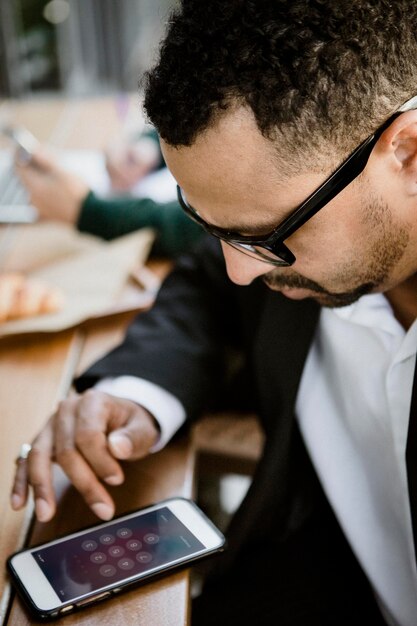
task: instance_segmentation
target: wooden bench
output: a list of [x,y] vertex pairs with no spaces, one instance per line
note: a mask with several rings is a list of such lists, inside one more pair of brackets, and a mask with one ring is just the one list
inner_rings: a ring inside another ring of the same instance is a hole
[[264,438],[258,420],[255,415],[231,413],[206,415],[194,426],[192,436],[198,457],[199,465],[203,470],[223,473],[252,474],[261,454],[264,442]]

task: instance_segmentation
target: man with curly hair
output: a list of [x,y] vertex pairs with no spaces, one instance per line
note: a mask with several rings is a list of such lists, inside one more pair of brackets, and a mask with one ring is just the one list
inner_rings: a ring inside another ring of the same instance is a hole
[[[178,183],[178,198],[185,212],[213,236],[182,260],[164,285],[154,309],[134,322],[123,345],[94,366],[78,382],[80,390],[105,377],[98,387],[62,404],[33,444],[36,451],[18,471],[13,505],[23,507],[27,480],[34,488],[38,518],[46,520],[53,515],[55,503],[49,477],[52,452],[99,517],[110,518],[115,508],[100,479],[114,484],[124,479],[117,459],[137,458],[162,445],[183,420],[226,398],[258,412],[267,440],[250,489],[228,530],[229,546],[194,605],[193,624],[308,626],[414,626],[417,622],[417,384],[414,380],[417,340],[417,3],[406,0],[237,0],[200,2],[185,0],[171,19],[158,64],[147,76],[146,109],[161,137],[164,157]],[[232,387],[223,367],[227,345],[240,350],[245,363]],[[146,385],[157,385],[161,403],[146,400]],[[112,426],[112,416],[123,410],[122,426]],[[86,427],[98,437],[86,437]]]

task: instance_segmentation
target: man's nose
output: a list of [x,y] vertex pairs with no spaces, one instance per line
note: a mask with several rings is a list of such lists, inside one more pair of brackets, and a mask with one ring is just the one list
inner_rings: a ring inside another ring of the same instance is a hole
[[271,271],[272,266],[247,255],[234,248],[222,241],[221,243],[226,265],[228,275],[232,282],[239,285],[248,285],[256,278]]

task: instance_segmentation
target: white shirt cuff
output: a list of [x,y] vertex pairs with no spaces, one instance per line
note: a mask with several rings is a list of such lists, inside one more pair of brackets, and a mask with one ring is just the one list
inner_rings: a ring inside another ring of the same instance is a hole
[[160,436],[158,441],[149,451],[153,453],[162,449],[169,441],[184,422],[186,417],[185,410],[181,402],[169,392],[157,385],[146,380],[132,376],[122,376],[113,378],[105,378],[99,381],[94,388],[114,396],[130,400],[142,406],[151,413],[158,423],[160,427]]

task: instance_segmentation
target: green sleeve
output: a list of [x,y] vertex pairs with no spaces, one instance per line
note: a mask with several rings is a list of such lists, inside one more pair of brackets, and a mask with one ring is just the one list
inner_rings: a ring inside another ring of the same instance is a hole
[[103,199],[90,192],[83,202],[77,224],[78,229],[108,240],[112,239],[144,227],[151,227],[155,229],[157,237],[152,252],[157,256],[175,256],[190,249],[194,242],[202,235],[203,231],[199,226],[186,216],[177,201],[161,204],[148,199],[117,198]]

